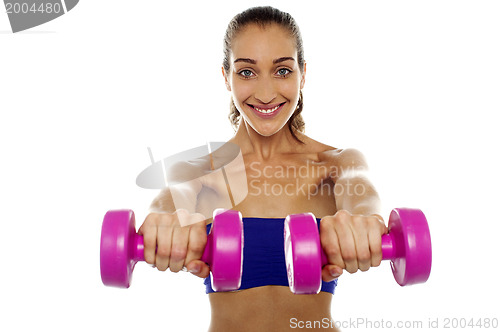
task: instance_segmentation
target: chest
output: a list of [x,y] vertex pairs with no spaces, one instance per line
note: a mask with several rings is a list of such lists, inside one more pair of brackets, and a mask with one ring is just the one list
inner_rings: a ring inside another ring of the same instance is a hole
[[301,158],[284,158],[278,159],[273,162],[261,162],[248,157],[244,159],[244,170],[227,169],[225,174],[210,177],[217,180],[205,181],[204,188],[198,198],[198,212],[204,212],[208,217],[215,207],[220,207],[236,209],[240,211],[244,217],[258,217],[281,218],[285,217],[289,214],[296,213],[313,212],[318,218],[335,213],[334,183],[330,178],[331,166],[319,161],[301,156]]
[[324,164],[313,162],[308,160],[304,161],[285,160],[281,162],[272,163],[263,163],[249,160],[246,164],[246,172],[248,188],[248,195],[256,197],[261,196],[271,200],[276,199],[283,199],[283,196],[299,198],[299,199],[319,194],[318,190],[321,186],[325,186],[329,178],[329,168]]
[[273,163],[263,163],[250,159],[245,162],[248,190],[248,194],[238,207],[243,214],[248,216],[283,217],[292,213],[312,212],[319,216],[335,213],[334,184],[329,177],[331,167],[327,164],[304,158],[300,159],[281,159]]

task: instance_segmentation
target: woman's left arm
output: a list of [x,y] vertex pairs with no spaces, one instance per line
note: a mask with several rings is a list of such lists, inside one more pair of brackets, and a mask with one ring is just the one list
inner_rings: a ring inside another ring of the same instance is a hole
[[333,150],[328,157],[331,167],[330,176],[334,183],[334,194],[337,211],[336,215],[323,217],[320,226],[321,244],[327,256],[329,264],[323,268],[323,280],[328,281],[333,280],[341,274],[344,269],[353,274],[359,270],[366,271],[371,267],[380,265],[382,259],[381,244],[381,236],[388,231],[380,214],[380,199],[376,190],[367,175],[368,168],[364,156],[355,149]]
[[330,176],[335,184],[334,192],[337,211],[344,210],[348,211],[353,214],[364,215],[380,215],[380,199],[376,190],[368,178],[368,167],[364,157],[358,150],[352,149],[345,149],[335,154],[332,162]]

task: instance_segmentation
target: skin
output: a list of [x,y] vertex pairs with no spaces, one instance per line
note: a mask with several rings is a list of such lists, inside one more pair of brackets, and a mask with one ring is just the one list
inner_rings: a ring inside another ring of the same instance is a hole
[[[263,28],[250,24],[237,34],[232,44],[231,67],[229,72],[222,71],[227,88],[242,116],[241,124],[231,141],[241,147],[249,184],[249,195],[233,209],[240,211],[244,217],[283,218],[289,214],[311,212],[321,219],[320,233],[321,244],[327,255],[328,263],[322,270],[323,281],[330,281],[340,276],[345,270],[352,274],[379,265],[381,261],[381,235],[388,231],[379,213],[380,201],[375,189],[368,179],[365,159],[359,151],[351,149],[340,150],[316,141],[301,133],[295,133],[305,144],[297,143],[286,125],[297,105],[300,90],[304,87],[306,68],[301,71],[297,62],[297,52],[293,38],[282,28],[274,24]],[[316,321],[331,320],[331,304],[332,294],[324,292],[311,295],[294,295],[286,286],[264,286],[239,291],[208,294],[213,314],[209,331],[289,331],[292,317],[299,321]],[[206,220],[196,209],[196,199],[202,191],[203,184],[198,183],[186,192],[186,197],[194,197],[192,209],[176,211],[168,187],[153,201],[150,213],[139,230],[145,240],[145,260],[162,271],[178,272],[184,267],[196,276],[204,278],[209,275],[209,267],[200,260],[206,243]],[[284,103],[280,113],[272,119],[263,119],[257,116],[251,105],[265,108]],[[308,169],[306,176],[278,176],[277,170],[286,166]],[[277,195],[264,191],[265,184],[271,187],[289,188],[296,195]],[[364,189],[358,195],[346,189],[355,187]],[[310,189],[307,193],[294,190],[303,185]],[[189,226],[180,227],[182,218],[191,221]],[[342,188],[346,190],[317,190],[320,188]],[[333,326],[317,330],[336,330]],[[190,171],[187,164],[181,169]]]

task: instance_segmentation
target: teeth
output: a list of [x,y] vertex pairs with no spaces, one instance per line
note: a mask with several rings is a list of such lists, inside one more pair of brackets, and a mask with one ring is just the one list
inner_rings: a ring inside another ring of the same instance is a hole
[[264,110],[265,109],[260,109],[256,107],[254,107],[256,110],[262,113],[268,114],[266,113],[271,113],[278,109],[281,105],[279,105],[277,106],[272,109]]

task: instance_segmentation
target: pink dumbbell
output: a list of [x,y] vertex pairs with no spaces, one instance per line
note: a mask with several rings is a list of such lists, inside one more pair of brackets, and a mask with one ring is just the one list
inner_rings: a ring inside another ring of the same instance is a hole
[[[101,236],[100,255],[101,278],[104,285],[125,288],[129,288],[134,267],[138,261],[144,261],[144,242],[143,237],[135,232],[135,218],[133,210],[115,210],[106,212],[102,226]],[[243,225],[241,215],[239,211],[216,209],[213,214],[213,222],[201,260],[207,263],[210,267],[213,287],[215,291],[227,291],[239,289],[241,282],[243,259]]]
[[[398,284],[402,286],[426,282],[430,274],[432,259],[431,239],[428,225],[422,210],[405,208],[398,208],[391,212],[389,220],[389,234],[382,235],[382,250],[383,260],[391,260],[393,274]],[[322,267],[327,264],[327,258],[321,246],[318,228],[314,215],[310,213],[290,215],[285,219],[284,236],[285,254],[289,284],[291,291],[296,294],[314,294],[320,291],[322,278],[321,273]]]

